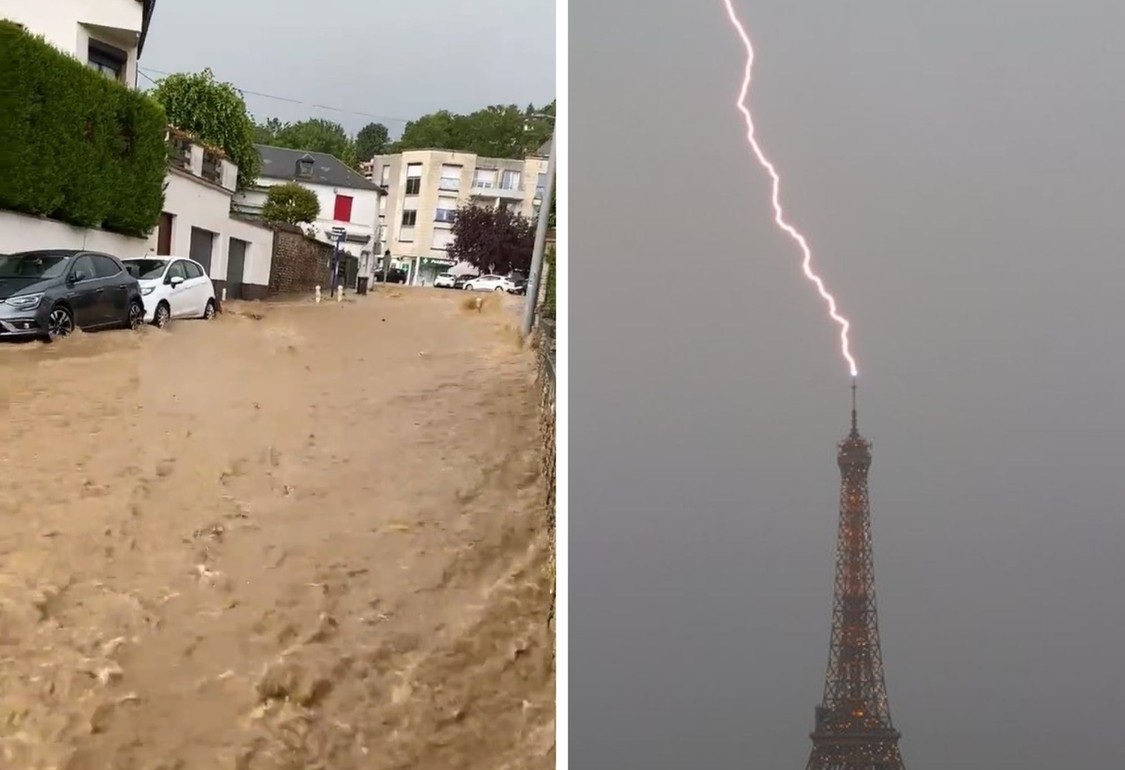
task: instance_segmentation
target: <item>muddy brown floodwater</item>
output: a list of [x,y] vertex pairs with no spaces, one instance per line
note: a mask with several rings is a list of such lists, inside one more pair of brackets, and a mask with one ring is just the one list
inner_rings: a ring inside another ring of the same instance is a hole
[[463,292],[380,288],[375,294],[342,303],[233,304],[214,322],[175,322],[167,329],[80,334],[56,344],[0,345],[0,638],[0,768],[75,770],[362,770],[469,768],[522,770],[554,767],[554,644],[548,625],[552,576],[540,481],[533,360],[516,342],[514,298],[489,297],[480,311],[467,310]]

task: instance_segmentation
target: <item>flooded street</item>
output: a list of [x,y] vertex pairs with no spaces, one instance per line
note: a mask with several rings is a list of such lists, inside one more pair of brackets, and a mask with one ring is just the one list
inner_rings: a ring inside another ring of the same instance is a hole
[[540,476],[533,356],[519,347],[515,330],[519,298],[489,296],[479,311],[465,308],[465,292],[384,288],[337,305],[234,303],[213,322],[175,321],[168,329],[78,334],[57,344],[0,345],[0,659],[0,767],[81,770],[356,770],[554,767],[554,707],[548,538]]

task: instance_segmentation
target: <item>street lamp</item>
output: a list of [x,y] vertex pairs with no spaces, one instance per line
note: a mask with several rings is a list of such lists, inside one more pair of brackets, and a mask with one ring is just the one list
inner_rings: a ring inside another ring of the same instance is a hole
[[542,200],[539,208],[537,228],[527,286],[525,304],[521,325],[521,335],[526,338],[530,334],[533,324],[538,297],[549,217],[553,192],[556,162],[555,157],[555,115],[535,114],[526,117],[552,120],[552,127],[547,172]]

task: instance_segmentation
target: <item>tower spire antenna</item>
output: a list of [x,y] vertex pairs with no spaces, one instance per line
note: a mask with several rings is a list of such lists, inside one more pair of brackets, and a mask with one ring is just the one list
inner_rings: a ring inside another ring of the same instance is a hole
[[857,409],[857,378],[853,376],[851,385],[852,395],[851,428],[853,434],[858,434]]

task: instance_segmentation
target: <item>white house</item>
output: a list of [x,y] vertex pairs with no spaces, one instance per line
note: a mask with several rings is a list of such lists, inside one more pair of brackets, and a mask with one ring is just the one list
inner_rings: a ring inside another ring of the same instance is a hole
[[0,17],[15,22],[34,34],[42,35],[47,42],[112,78],[132,87],[136,87],[137,63],[142,52],[156,0],[0,0]]
[[359,276],[372,276],[381,247],[377,224],[380,198],[386,191],[331,155],[255,144],[262,158],[262,170],[253,188],[238,191],[234,199],[233,211],[250,216],[260,215],[270,187],[295,181],[315,193],[320,205],[320,216],[312,224],[314,238],[330,244],[340,243],[342,250],[359,259]]
[[170,158],[164,209],[157,227],[150,236],[147,245],[149,254],[190,257],[204,266],[220,294],[225,290],[227,299],[259,299],[266,296],[269,283],[274,235],[269,228],[231,215],[231,202],[235,193],[238,167],[219,153],[206,150],[182,134],[170,130]]

